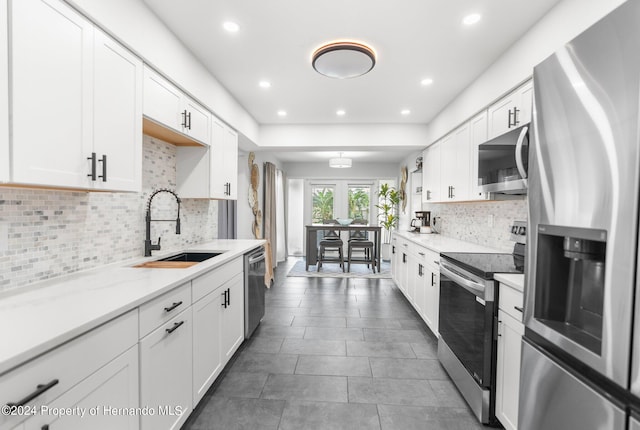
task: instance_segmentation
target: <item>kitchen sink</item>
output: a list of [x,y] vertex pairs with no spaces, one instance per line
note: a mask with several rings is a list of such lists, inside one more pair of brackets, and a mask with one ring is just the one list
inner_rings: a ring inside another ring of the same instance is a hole
[[224,252],[185,252],[151,261],[132,266],[138,268],[167,268],[172,269],[177,268],[182,269],[191,267],[199,263],[222,254]]
[[204,261],[222,254],[222,252],[184,252],[175,255],[159,259],[154,261],[159,261],[194,262],[202,262]]

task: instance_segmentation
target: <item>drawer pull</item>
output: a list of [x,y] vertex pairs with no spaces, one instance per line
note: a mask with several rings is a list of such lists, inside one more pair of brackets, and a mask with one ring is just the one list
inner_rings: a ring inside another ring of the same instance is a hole
[[174,323],[174,326],[165,330],[169,334],[173,333],[176,330],[185,323],[183,322],[185,321],[181,321],[178,323]]
[[522,307],[514,306],[514,309],[519,312],[522,313],[523,313],[523,309]]
[[175,302],[169,307],[165,307],[164,310],[168,313],[172,311],[178,307],[184,302],[180,301],[179,302]]
[[23,406],[50,389],[59,383],[59,379],[55,379],[50,382],[46,384],[38,384],[35,391],[25,397],[17,402],[13,403],[7,403],[7,406],[12,407]]

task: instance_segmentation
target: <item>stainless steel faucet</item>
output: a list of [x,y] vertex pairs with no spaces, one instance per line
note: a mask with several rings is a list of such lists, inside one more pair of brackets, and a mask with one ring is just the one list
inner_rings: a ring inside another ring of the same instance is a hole
[[[159,237],[157,244],[152,244],[150,236],[151,232],[151,222],[176,222],[176,234],[180,235],[180,205],[181,201],[177,194],[173,191],[168,189],[159,189],[152,193],[148,200],[145,220],[146,222],[146,238],[144,242],[145,246],[145,250],[144,257],[152,256],[151,252],[155,250],[161,250],[160,240],[162,239]],[[166,192],[172,194],[176,199],[178,207],[177,216],[175,220],[155,220],[151,219],[151,204],[154,197],[160,192]]]

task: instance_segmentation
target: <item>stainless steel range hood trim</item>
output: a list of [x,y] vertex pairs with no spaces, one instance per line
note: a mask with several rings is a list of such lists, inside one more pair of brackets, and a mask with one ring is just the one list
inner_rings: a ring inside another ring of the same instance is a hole
[[479,386],[460,361],[442,338],[441,336],[438,341],[438,350],[437,354],[439,360],[479,421],[484,424],[489,424],[490,400],[490,391]]
[[527,195],[527,187],[526,180],[520,179],[519,180],[515,180],[489,184],[481,185],[479,187],[483,192],[498,193],[510,194],[517,195]]

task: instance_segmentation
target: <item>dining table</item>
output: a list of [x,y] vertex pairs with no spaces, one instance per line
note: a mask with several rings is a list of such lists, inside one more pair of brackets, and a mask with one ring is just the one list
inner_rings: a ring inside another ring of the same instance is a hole
[[381,226],[368,225],[362,224],[350,224],[346,225],[338,224],[311,224],[305,226],[306,230],[306,266],[305,270],[309,271],[309,266],[317,264],[318,256],[318,231],[323,231],[327,230],[336,231],[340,234],[344,231],[362,231],[374,233],[374,248],[376,265],[378,272],[380,272],[381,262]]

